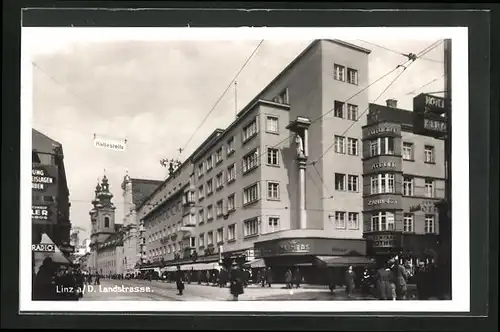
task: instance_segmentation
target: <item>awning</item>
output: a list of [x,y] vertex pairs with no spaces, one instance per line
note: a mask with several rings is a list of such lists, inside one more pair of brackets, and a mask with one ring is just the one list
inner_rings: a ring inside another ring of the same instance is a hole
[[211,270],[215,269],[219,269],[219,264],[217,263],[212,263],[214,262],[210,263],[200,263],[183,265],[181,266],[181,270],[184,271],[189,271],[191,270],[196,271]]
[[256,259],[252,261],[245,263],[244,265],[251,268],[265,268],[266,266],[264,259],[260,258],[261,259]]
[[53,244],[55,248],[55,252],[34,252],[34,257],[35,271],[37,272],[39,268],[43,263],[43,261],[46,257],[50,257],[53,263],[58,264],[68,265],[72,265],[69,259],[65,257],[58,246],[54,244],[53,240],[44,232],[41,237],[40,243],[47,244]]
[[375,262],[374,260],[364,256],[317,256],[316,258],[321,261],[319,262],[329,267],[346,267],[351,265],[353,266],[366,266],[374,264]]

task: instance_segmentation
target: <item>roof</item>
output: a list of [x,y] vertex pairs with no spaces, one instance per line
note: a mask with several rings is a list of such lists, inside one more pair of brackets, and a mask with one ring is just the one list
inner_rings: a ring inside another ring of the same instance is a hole
[[145,179],[141,179],[133,178],[131,179],[132,187],[132,200],[134,205],[135,203],[136,208],[140,206],[152,193],[164,183],[164,181]]
[[[118,233],[111,234],[102,244],[101,242],[100,249],[101,249],[113,247],[123,246],[123,234],[120,232],[116,232]],[[116,224],[115,227],[116,229]],[[122,225],[117,225],[120,226]]]
[[49,153],[53,153],[53,147],[54,145],[58,146],[62,148],[62,144],[46,135],[35,129],[32,129],[32,149],[36,150],[40,152]]

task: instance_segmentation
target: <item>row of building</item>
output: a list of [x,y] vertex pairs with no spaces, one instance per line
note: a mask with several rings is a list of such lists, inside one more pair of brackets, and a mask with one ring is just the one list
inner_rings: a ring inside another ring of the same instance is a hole
[[[398,109],[396,100],[388,100],[386,105],[369,104],[367,91],[359,93],[360,88],[368,85],[368,50],[339,40],[315,40],[260,93],[238,113],[237,118],[226,129],[217,129],[181,164],[163,182],[125,177],[122,186],[125,214],[123,226],[117,227],[114,221],[114,208],[106,178],[98,187],[91,214],[95,269],[100,271],[132,273],[137,269],[180,265],[195,269],[199,265],[217,262],[223,257],[242,257],[255,266],[269,265],[281,270],[295,265],[313,269],[323,263],[344,265],[367,262],[359,258],[400,253],[412,259],[423,259],[435,255],[438,246],[439,218],[436,203],[444,197],[445,179],[444,141],[434,133],[446,131],[440,116],[426,115],[425,132],[415,122],[417,111]],[[418,106],[425,96],[418,96],[415,101]]]

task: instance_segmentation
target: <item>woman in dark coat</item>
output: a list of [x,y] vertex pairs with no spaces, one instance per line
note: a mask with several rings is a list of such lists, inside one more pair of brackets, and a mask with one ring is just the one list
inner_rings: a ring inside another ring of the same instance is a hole
[[353,266],[349,266],[348,271],[347,269],[345,279],[346,287],[346,291],[348,295],[348,297],[351,297],[355,287],[355,280],[356,276],[353,270]]

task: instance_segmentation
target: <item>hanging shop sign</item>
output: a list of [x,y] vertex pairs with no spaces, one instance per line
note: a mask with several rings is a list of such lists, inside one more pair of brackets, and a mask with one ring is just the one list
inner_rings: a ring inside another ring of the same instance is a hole
[[421,94],[416,96],[413,101],[414,111],[420,113],[433,113],[439,115],[446,113],[445,106],[445,98],[427,94]]
[[120,140],[98,137],[94,134],[94,146],[98,148],[101,148],[108,149],[116,151],[123,152],[126,150],[127,140]]
[[56,224],[57,222],[56,213],[56,209],[54,205],[33,205],[32,208],[32,223],[35,224]]
[[450,110],[446,110],[445,100],[444,98],[425,94],[421,94],[414,98],[414,133],[430,136],[442,136],[447,133],[447,120],[446,116]]
[[57,196],[57,178],[58,170],[57,166],[45,165],[33,165],[32,170],[32,190],[34,194],[42,194],[45,196]]

